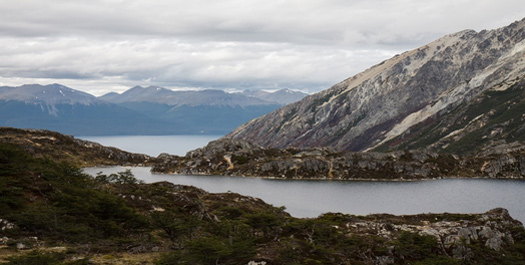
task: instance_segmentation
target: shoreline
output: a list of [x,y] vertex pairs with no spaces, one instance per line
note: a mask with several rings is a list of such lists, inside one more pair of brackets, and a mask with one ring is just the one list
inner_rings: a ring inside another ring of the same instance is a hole
[[194,174],[172,173],[159,172],[155,171],[151,171],[152,166],[144,165],[103,165],[88,167],[83,167],[80,169],[89,168],[108,168],[119,167],[142,168],[150,168],[149,172],[153,174],[177,176],[178,175],[194,177],[224,177],[247,178],[262,179],[286,181],[319,181],[350,182],[407,182],[430,181],[452,179],[494,180],[521,180],[525,181],[525,177],[500,177],[496,178],[486,177],[469,177],[453,176],[433,178],[407,179],[388,179],[372,178],[368,179],[360,178],[347,178],[343,179],[339,178],[286,178],[271,176],[258,176],[236,175],[227,175],[205,174]]

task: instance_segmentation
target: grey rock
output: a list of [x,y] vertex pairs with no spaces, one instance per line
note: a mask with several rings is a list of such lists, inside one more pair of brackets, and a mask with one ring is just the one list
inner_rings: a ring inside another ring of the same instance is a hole
[[265,148],[247,141],[224,138],[209,143],[207,146],[188,152],[186,156],[180,157],[163,154],[156,158],[152,168],[153,172],[207,175],[252,176],[265,177],[307,179],[361,179],[384,180],[408,180],[446,178],[458,176],[467,177],[512,178],[525,178],[520,173],[519,166],[520,156],[525,156],[525,148],[520,149],[524,154],[516,153],[489,154],[481,157],[475,156],[462,158],[457,156],[445,155],[423,150],[385,153],[370,152],[358,153],[344,151],[340,152],[325,148],[291,149],[281,149]]
[[268,263],[265,261],[258,261],[260,262],[255,261],[251,261],[246,264],[248,265],[265,265]]
[[380,265],[385,265],[394,264],[395,262],[395,261],[393,256],[380,256],[376,258],[375,263],[375,264]]
[[30,249],[30,247],[23,243],[20,243],[20,242],[16,244],[17,251],[18,250]]
[[498,233],[498,236],[495,236],[488,239],[485,244],[488,247],[494,250],[499,251],[501,250],[503,243],[503,242],[502,238],[501,238]]
[[[524,77],[525,64],[521,59],[525,53],[525,49],[520,44],[525,38],[525,19],[502,28],[488,31],[477,32],[469,30],[448,35],[417,49],[403,53],[370,68],[329,88],[242,125],[226,137],[234,139],[243,139],[267,147],[285,148],[296,147],[332,147],[339,151],[344,150],[359,151],[371,149],[392,139],[403,140],[403,135],[410,135],[413,127],[425,121],[440,121],[439,115],[444,114],[456,107],[474,100],[483,92],[496,86],[503,89],[510,85],[510,81]],[[489,116],[485,115],[471,124],[474,129],[485,124]],[[444,140],[437,145],[442,147],[454,138],[452,134],[446,140],[443,135],[435,141]],[[500,130],[495,130],[494,137],[499,137]]]

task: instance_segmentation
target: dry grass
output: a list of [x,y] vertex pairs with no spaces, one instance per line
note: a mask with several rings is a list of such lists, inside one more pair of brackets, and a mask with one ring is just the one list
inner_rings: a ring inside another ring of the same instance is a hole
[[[151,253],[146,253],[130,254],[125,252],[123,253],[119,253],[105,254],[95,255],[88,259],[94,264],[122,265],[152,265],[154,260],[160,257],[161,252]],[[35,249],[27,250],[23,250],[19,251],[11,249],[4,248],[0,248],[0,264],[7,263],[9,257],[14,257],[19,256],[25,254],[34,250]],[[39,248],[38,250],[49,252],[61,252],[66,251],[66,248]],[[70,260],[77,259],[81,259],[86,257],[80,255],[68,257]]]

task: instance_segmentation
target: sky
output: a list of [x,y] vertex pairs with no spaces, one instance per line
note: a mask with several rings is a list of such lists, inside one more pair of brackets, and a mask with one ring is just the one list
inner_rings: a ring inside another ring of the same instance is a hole
[[44,84],[58,83],[99,96],[108,92],[122,92],[135,85],[164,87],[172,89],[222,89],[228,91],[251,89],[273,90],[286,88],[313,93],[327,88],[397,54],[417,48],[445,35],[467,29],[479,30],[500,28],[525,17],[525,3],[521,0],[266,0],[183,0],[45,0],[0,0],[0,85],[16,86],[35,83]]

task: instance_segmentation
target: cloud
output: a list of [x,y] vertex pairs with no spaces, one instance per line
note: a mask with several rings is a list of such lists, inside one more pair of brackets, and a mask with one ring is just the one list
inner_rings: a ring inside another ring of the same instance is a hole
[[169,87],[189,87],[237,89],[287,87],[311,91],[318,91],[359,71],[360,65],[375,63],[388,56],[392,56],[395,52],[370,50],[349,51],[340,49],[306,45],[299,46],[283,43],[201,42],[184,42],[167,39],[157,39],[111,42],[78,38],[47,38],[28,39],[24,42],[17,38],[0,39],[1,43],[12,48],[0,51],[0,71],[4,78],[9,77],[63,79],[102,80],[115,79],[119,86],[125,85],[130,86],[147,83]]
[[11,85],[20,81],[57,82],[98,94],[111,90],[120,91],[126,87],[141,84],[160,85],[173,88],[182,87],[235,89],[250,89],[289,87],[313,92],[323,89],[398,53],[421,46],[446,34],[470,28],[477,30],[500,27],[522,18],[525,8],[521,1],[455,0],[416,1],[412,0],[383,0],[375,1],[353,0],[286,0],[264,1],[260,0],[190,1],[159,0],[155,1],[137,0],[128,1],[108,0],[79,1],[57,0],[18,0],[0,2],[0,82]]

